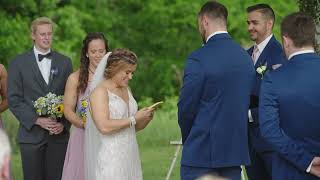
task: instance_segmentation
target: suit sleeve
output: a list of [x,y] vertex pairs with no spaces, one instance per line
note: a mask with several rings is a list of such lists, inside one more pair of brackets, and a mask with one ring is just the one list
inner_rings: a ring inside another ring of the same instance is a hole
[[178,122],[181,130],[182,138],[182,142],[184,143],[190,132],[193,124],[194,119],[197,113],[201,96],[202,88],[204,81],[204,73],[202,70],[199,60],[193,59],[188,59],[186,65],[184,73],[183,81],[183,85],[180,94],[178,106]]
[[271,76],[270,74],[267,74],[263,80],[260,95],[259,113],[260,119],[260,128],[262,137],[266,139],[275,149],[280,155],[302,171],[306,171],[313,158],[313,156],[309,152],[304,149],[302,145],[295,141],[290,137],[283,131],[280,126],[279,107],[279,103],[274,87]]
[[[67,64],[66,68],[67,68],[65,77],[66,81],[70,75],[73,71],[71,60],[68,58],[67,60]],[[68,120],[67,121],[65,117],[64,120],[63,119],[62,123],[64,126],[64,128],[68,131],[70,128],[71,124]]]
[[13,61],[9,64],[8,73],[8,103],[10,111],[14,114],[17,119],[27,130],[31,130],[31,129],[34,125],[35,121],[37,120],[38,116],[35,111],[33,106],[27,103],[25,99],[24,100],[24,95],[23,91],[24,91],[22,74],[21,74],[19,66],[16,61],[12,60]]

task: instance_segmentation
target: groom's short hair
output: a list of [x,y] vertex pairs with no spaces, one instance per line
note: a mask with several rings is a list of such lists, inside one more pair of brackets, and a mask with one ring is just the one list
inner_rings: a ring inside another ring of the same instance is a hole
[[311,46],[315,47],[316,43],[315,36],[316,32],[316,28],[314,20],[312,17],[304,13],[300,12],[296,12],[289,15],[284,18],[281,24],[281,36],[286,36],[290,38],[293,42],[294,46],[300,48],[304,46]]
[[6,156],[10,156],[10,154],[11,150],[9,141],[8,137],[3,130],[0,129],[0,171],[2,167]]
[[38,25],[49,24],[53,26],[54,23],[53,22],[50,18],[46,17],[39,17],[32,21],[31,26],[31,32],[34,33],[35,33]]
[[211,19],[215,20],[217,19],[222,20],[222,22],[226,25],[227,25],[227,21],[228,13],[227,8],[222,4],[218,2],[214,1],[207,1],[202,7],[199,13],[198,14],[199,17],[202,17],[204,15],[208,16]]
[[260,3],[262,4],[258,4],[251,6],[247,7],[247,13],[252,13],[250,12],[256,11],[260,12],[264,17],[273,21],[274,24],[275,20],[275,15],[273,9],[267,4]]

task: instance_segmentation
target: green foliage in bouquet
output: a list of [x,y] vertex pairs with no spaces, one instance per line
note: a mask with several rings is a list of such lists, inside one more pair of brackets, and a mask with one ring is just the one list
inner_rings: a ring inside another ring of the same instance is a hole
[[57,95],[50,92],[45,96],[44,97],[40,97],[35,101],[34,102],[34,107],[36,111],[36,112],[39,116],[48,117],[53,119],[57,119],[62,117],[63,115],[63,96],[57,96]]

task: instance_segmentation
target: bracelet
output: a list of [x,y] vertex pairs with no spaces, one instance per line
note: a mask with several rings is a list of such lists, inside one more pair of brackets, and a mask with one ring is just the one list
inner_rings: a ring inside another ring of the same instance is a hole
[[136,120],[134,116],[130,116],[132,117],[129,117],[130,123],[130,127],[131,127],[135,126],[136,122]]

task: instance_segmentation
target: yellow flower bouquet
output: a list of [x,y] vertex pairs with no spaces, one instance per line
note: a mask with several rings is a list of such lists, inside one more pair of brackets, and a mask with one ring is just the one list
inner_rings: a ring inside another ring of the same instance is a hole
[[80,106],[78,110],[81,118],[82,118],[84,124],[85,124],[87,120],[87,116],[88,100],[86,99],[84,99],[80,101]]
[[43,97],[39,97],[33,104],[37,114],[40,116],[47,117],[54,119],[57,119],[62,117],[63,115],[63,108],[64,110],[63,101],[63,96],[57,96],[57,95],[50,92],[45,96]]

